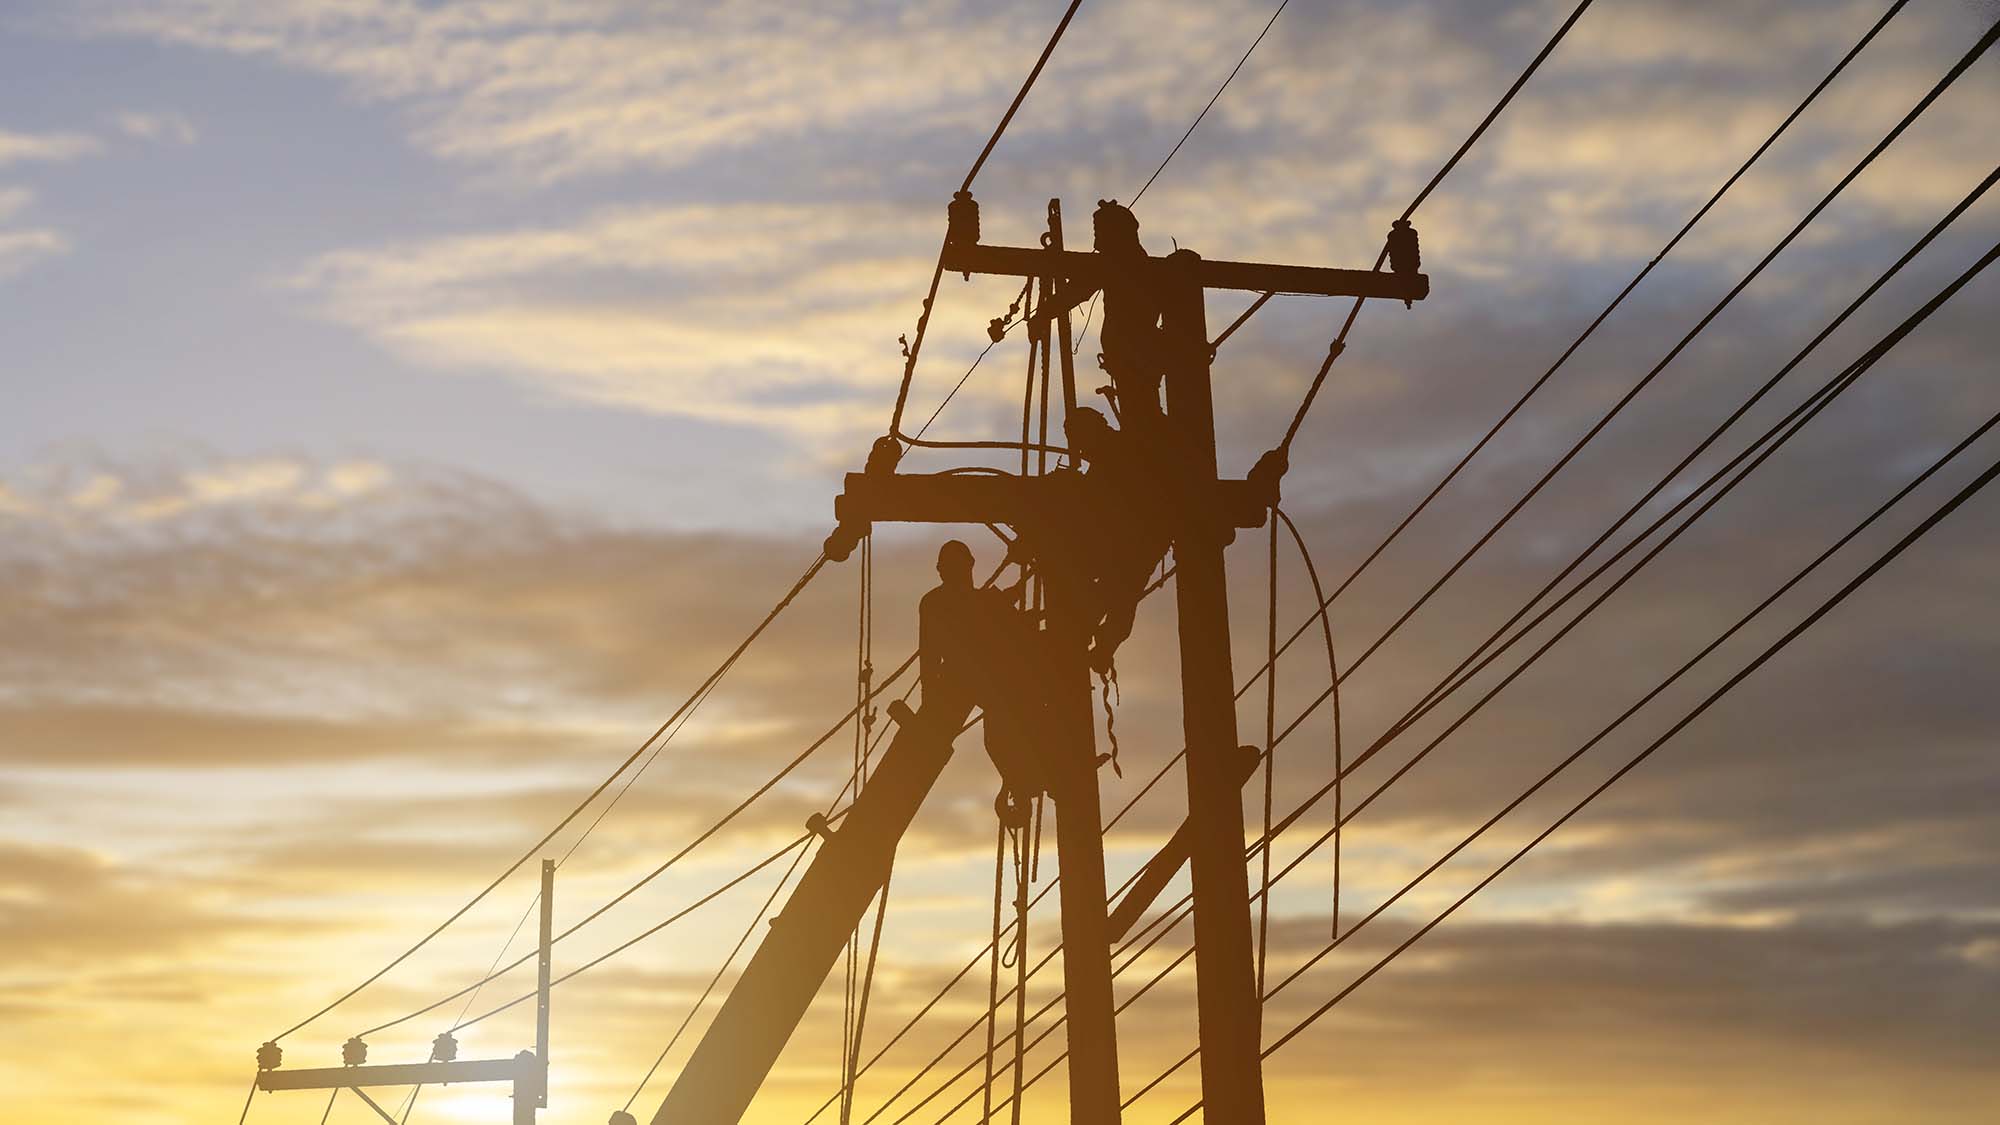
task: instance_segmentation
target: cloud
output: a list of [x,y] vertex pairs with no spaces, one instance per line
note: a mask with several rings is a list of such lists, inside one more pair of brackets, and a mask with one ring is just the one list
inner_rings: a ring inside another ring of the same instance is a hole
[[114,114],[112,119],[119,131],[129,137],[145,141],[191,144],[199,138],[198,130],[187,116],[176,111],[149,112],[126,110]]
[[[608,210],[566,226],[430,240],[376,250],[335,252],[308,264],[294,282],[323,299],[329,312],[404,356],[449,369],[499,370],[566,397],[723,422],[775,427],[822,438],[863,433],[880,423],[879,394],[897,376],[898,350],[881,326],[902,311],[901,292],[924,263],[902,250],[928,241],[927,225],[885,207],[735,204]],[[774,301],[791,311],[774,317]]]
[[100,153],[103,147],[101,141],[87,134],[74,132],[28,133],[0,130],[0,167],[16,163],[55,163],[66,162]]

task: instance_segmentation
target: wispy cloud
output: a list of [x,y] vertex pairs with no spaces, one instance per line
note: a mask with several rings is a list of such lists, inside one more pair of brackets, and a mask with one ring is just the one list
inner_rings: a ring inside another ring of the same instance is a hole
[[120,132],[129,137],[146,141],[192,144],[198,139],[199,133],[193,122],[185,115],[176,111],[144,111],[126,110],[114,114],[112,120]]
[[103,143],[92,135],[74,132],[28,133],[0,129],[0,167],[18,163],[61,163],[97,154],[103,150]]

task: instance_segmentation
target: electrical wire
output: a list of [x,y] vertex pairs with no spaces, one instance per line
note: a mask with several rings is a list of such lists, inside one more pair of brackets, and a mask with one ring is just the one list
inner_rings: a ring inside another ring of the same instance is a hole
[[[967,191],[1045,66],[1080,5],[1081,0],[1071,0],[1033,67],[963,180],[960,190]],[[906,351],[904,370],[889,429],[889,434],[901,439],[901,423],[908,395],[943,273],[945,245],[941,244],[936,264],[910,344]]]
[[1377,544],[1336,587],[1332,596],[1336,598],[1357,580],[1463,470],[1532,399],[1660,263],[1760,159],[1905,5],[1908,0],[1897,0],[1835,64],[1749,156],[1731,174],[1548,367],[1407,514]]
[[[555,936],[551,942],[560,942],[607,912],[668,870],[720,831],[781,782],[835,736],[854,714],[850,711],[749,795],[661,864],[584,917]],[[398,1025],[466,995],[488,982],[504,975],[535,957],[531,952],[486,977],[430,1004],[359,1033],[364,1036]],[[876,689],[878,696],[915,665],[914,654]]]
[[[1266,1058],[1285,1046],[1533,850],[1737,686],[1844,601],[1934,527],[2000,475],[2000,461],[1995,461],[1801,620],[1720,685],[1670,727],[1479,882],[1262,1051]],[[1817,565],[1852,537],[1852,533],[1808,567]],[[1869,517],[1868,523],[1907,493],[1908,489]],[[1975,433],[1982,433],[2000,419],[1997,414]],[[1199,1101],[1175,1120],[1184,1120],[1200,1105]],[[1797,582],[1797,577],[1780,590],[1788,589]]]
[[491,882],[428,933],[381,968],[325,1006],[270,1039],[276,1042],[319,1019],[378,980],[415,953],[468,912],[524,864],[579,815],[646,751],[649,746],[714,683],[720,680],[740,657],[824,567],[827,559],[821,552],[757,625],[692,696],[608,776],[539,840],[516,859]]
[[[1487,131],[1592,4],[1595,0],[1581,0],[1502,96],[1406,208],[1397,222],[1406,222]],[[1366,298],[1356,297],[1328,350],[1328,355],[1310,384],[1279,446],[1280,451],[1287,451],[1300,429],[1334,362],[1344,350],[1346,341]],[[1373,267],[1378,272],[1389,256],[1389,247],[1386,241]]]
[[1482,549],[1640,393],[1768,267],[1832,202],[1927,110],[2000,36],[2000,22],[1996,22],[1954,65],[1798,222],[1643,376],[1631,386],[1592,426],[1366,649],[1350,664],[1349,673],[1364,663]]
[[[1813,352],[1828,337],[2000,180],[2000,165],[1990,173],[1856,297],[1788,362],[1711,431],[1709,435],[1547,582],[1432,689],[1432,694],[1451,694],[1505,651],[1647,536],[1652,529],[1642,532],[1522,629],[1489,654],[1487,649],[1673,482],[1672,481]],[[1700,493],[1700,489],[1684,497],[1656,523],[1655,527]],[[1413,709],[1413,719],[1422,715]]]
[[[815,835],[808,831],[692,903],[608,951],[551,980],[551,987],[561,984],[599,965],[697,911],[811,840]],[[448,1030],[455,1033],[537,997],[539,991],[530,991],[468,1020],[463,1020]]]
[[749,940],[759,929],[793,875],[812,849],[808,847],[798,852],[758,911],[702,991],[621,1109],[628,1112],[658,1069],[696,1017],[704,1003],[717,987]]
[[[1578,586],[1529,626],[1530,630],[1679,512],[1755,454],[1750,470],[1761,464],[1840,393],[1856,381],[1992,262],[2000,246],[1996,246],[1866,351],[1732,458]],[[1390,783],[1400,778],[1564,637],[1686,528],[1684,523],[1540,646],[1391,776]],[[1433,696],[1410,710],[1350,763],[1346,772],[1353,772],[1411,726],[1423,714],[1436,707],[1446,695],[1433,688]],[[1324,786],[1280,824],[1280,830],[1330,790]],[[1748,475],[1746,469],[1703,506],[1704,511]],[[1324,694],[1302,711],[1287,731],[1294,729],[1326,698]],[[1453,687],[1469,682],[1470,675]]]
[[1133,196],[1129,206],[1134,206],[1165,169],[1229,86],[1288,5],[1289,0],[1281,0],[1261,30],[1202,109],[1191,122],[1183,134],[1145,183]]

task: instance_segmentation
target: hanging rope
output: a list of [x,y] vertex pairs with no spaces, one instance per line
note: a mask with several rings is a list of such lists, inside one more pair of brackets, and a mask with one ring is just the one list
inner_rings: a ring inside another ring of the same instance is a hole
[[996,820],[996,842],[993,887],[992,934],[989,946],[989,999],[986,1016],[986,1050],[984,1059],[982,1124],[990,1123],[993,1108],[992,1093],[996,1047],[999,994],[999,976],[1001,957],[1001,918],[1004,894],[1006,826]]
[[1011,1125],[1020,1125],[1025,1062],[1026,994],[1028,975],[1029,912],[1030,908],[1028,867],[1023,850],[1021,829],[1016,828],[1009,830],[1013,843],[1012,854],[1015,876],[1015,965],[1016,969],[1013,1086],[1011,1109]]
[[[869,703],[872,691],[872,534],[861,538],[857,606],[856,693],[852,770],[848,785],[858,797],[866,782],[871,744],[869,738],[876,714]],[[861,978],[859,942],[861,931],[858,921],[846,946],[840,1074],[842,1080],[840,1122],[850,1125],[858,1059],[858,1037],[865,1007],[865,986]],[[886,881],[875,925],[875,938],[878,943],[887,893]],[[871,948],[868,969],[871,975],[875,952]]]
[[[1267,662],[1270,668],[1265,677],[1265,704],[1261,838],[1268,841],[1270,837],[1273,811],[1276,718],[1278,579],[1278,522],[1274,505],[1269,522],[1267,561]],[[1271,849],[1268,845],[1260,851],[1260,889],[1258,916],[1258,943],[1256,957],[1256,982],[1258,994],[1262,995],[1265,981],[1268,944],[1271,873]]]
[[[1343,783],[1345,772],[1341,703],[1339,695],[1340,674],[1329,618],[1330,599],[1325,596],[1312,555],[1295,523],[1281,508],[1273,507],[1273,515],[1285,525],[1294,542],[1313,589],[1326,650],[1329,675],[1334,767],[1333,788],[1334,810],[1331,933],[1337,937],[1339,930],[1341,878],[1341,828],[1344,818]],[[1271,829],[1268,814],[1264,828],[1266,840],[1270,839]],[[1265,850],[1267,867],[1269,850],[1268,845]]]

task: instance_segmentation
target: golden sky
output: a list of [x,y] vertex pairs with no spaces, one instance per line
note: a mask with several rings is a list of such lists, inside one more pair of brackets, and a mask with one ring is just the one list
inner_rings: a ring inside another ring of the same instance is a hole
[[[666,4],[605,0],[20,0],[0,7],[0,1067],[8,1122],[233,1122],[260,1042],[329,1002],[439,922],[550,826],[674,710],[813,558],[840,481],[884,427],[949,198],[1063,5]],[[1975,500],[1467,907],[1269,1061],[1273,1122],[1977,1122],[2000,1103],[2000,829],[1993,502]],[[1889,6],[1886,0],[1600,0],[1417,218],[1434,295],[1415,309],[1368,307],[1301,437],[1285,495],[1325,577],[1346,575]],[[1370,910],[1995,410],[1996,280],[1979,278],[1346,833],[1341,916]],[[1569,12],[1567,0],[1294,3],[1138,209],[1151,250],[1362,268],[1404,206]],[[1342,723],[1349,748],[1373,738],[2000,162],[2000,62],[1983,58],[1348,684]],[[1334,607],[1342,654],[1357,654],[1765,252],[2000,15],[1989,2],[1913,0],[1418,523]],[[1054,195],[1079,233],[1098,198],[1130,199],[1256,34],[1269,3],[1088,1],[977,183],[988,241],[1028,244]],[[858,575],[829,566],[587,836],[558,834],[557,926],[569,925],[662,862],[829,726],[852,701]],[[556,991],[550,1124],[599,1122],[625,1101],[786,867],[784,862]],[[868,1027],[872,1051],[985,942],[992,891],[991,766],[968,738],[901,849]],[[1901,509],[1551,788],[1271,1001],[1267,1038],[1291,1026],[1488,872],[1916,521]],[[558,972],[621,944],[795,839],[845,778],[845,732],[711,841],[556,949]],[[1230,340],[1215,368],[1224,473],[1241,474],[1281,431],[1345,306],[1285,297]],[[460,990],[496,960],[535,893],[532,863],[418,955],[285,1043],[288,1066],[332,1065],[343,1038]],[[1705,472],[1871,344],[1993,245],[2000,203],[1980,199],[1696,467]],[[1106,811],[1122,808],[1180,743],[1172,610],[1150,602],[1120,662],[1121,776],[1104,776]],[[921,420],[973,360],[1015,287],[947,277],[910,403]],[[746,1120],[798,1123],[835,1088],[842,998],[836,972]],[[1120,1018],[1125,1089],[1134,1091],[1194,1043],[1192,978],[1183,967]],[[902,660],[940,529],[878,535],[875,666]],[[1287,974],[1326,942],[1333,868],[1318,850],[1272,896],[1271,973]],[[984,969],[972,974],[861,1082],[863,1117],[984,1010]],[[956,395],[938,433],[1007,437],[1025,347],[1010,339]],[[1164,840],[1186,808],[1176,772],[1108,836],[1114,886]],[[1231,551],[1238,676],[1263,648],[1262,531]],[[1320,708],[1277,756],[1281,811],[1328,778],[1332,724]],[[502,1091],[423,1091],[411,1122],[503,1122]],[[419,1060],[463,1001],[370,1038],[371,1061]],[[1294,715],[1326,686],[1313,635],[1280,666],[1280,715]],[[525,1006],[465,1031],[463,1055],[510,1054],[533,1041]],[[1200,1093],[1190,1065],[1136,1103],[1127,1120],[1168,1122]],[[259,1095],[251,1123],[318,1122],[320,1096]],[[1187,948],[1182,926],[1120,976],[1121,999]],[[1986,441],[1913,499],[1926,511],[1996,455]],[[1027,1120],[1064,1120],[1061,1066],[1029,1092]],[[977,1033],[879,1120],[893,1121],[969,1058]],[[632,1105],[647,1119],[693,1043],[685,1037]],[[1275,849],[1288,863],[1330,823],[1319,805]],[[1287,552],[1281,617],[1302,620],[1310,592]],[[1403,740],[1352,782],[1372,790],[1422,744]],[[530,987],[531,966],[481,990],[473,1015]],[[975,1087],[961,1078],[908,1120],[937,1121]],[[1263,729],[1262,691],[1241,703],[1245,742]],[[1054,942],[1052,902],[1030,929],[1030,953]],[[1030,985],[1031,1011],[1060,988],[1053,967]],[[1233,319],[1244,296],[1214,295],[1210,322]],[[344,1095],[332,1121],[372,1119]]]

